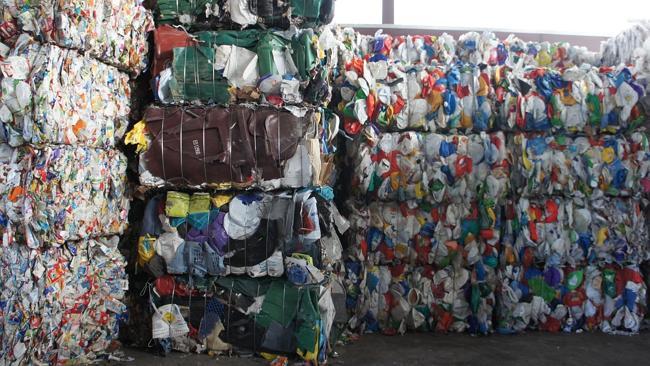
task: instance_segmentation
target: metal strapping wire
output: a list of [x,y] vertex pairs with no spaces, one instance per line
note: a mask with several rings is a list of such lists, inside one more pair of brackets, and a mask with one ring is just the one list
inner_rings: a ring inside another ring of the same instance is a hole
[[[305,173],[303,168],[304,166],[304,157],[305,159],[304,149],[301,149],[300,158],[301,163],[300,166],[300,181],[299,186],[301,186],[305,185],[304,174]],[[300,132],[301,142],[303,145],[305,141],[304,137],[303,124],[304,121],[302,117],[299,124],[300,126]],[[306,184],[310,184],[312,182],[310,182]]]
[[229,163],[230,177],[230,183],[232,186],[233,180],[233,176],[232,155],[232,136],[233,120],[233,116],[234,112],[233,108],[229,108],[229,112],[230,122],[228,128],[228,134],[229,134],[227,150],[227,155],[226,155]]
[[278,158],[276,163],[278,168],[282,167],[281,166],[281,140],[280,142],[281,134],[280,126],[281,122],[281,116],[279,108],[276,108],[277,126],[277,156]]
[[206,321],[208,309],[207,300],[207,291],[203,293],[204,303],[204,307],[203,318],[202,316],[201,322],[199,326],[199,332],[200,334],[202,329],[204,330],[205,328],[204,321]]
[[[255,324],[256,324],[257,313],[254,313],[253,318],[253,324],[252,329],[253,327],[253,336],[252,340],[253,344],[252,350],[253,348],[253,352],[256,352],[256,328]],[[259,296],[260,287],[259,282],[257,282],[256,301]]]
[[165,164],[165,148],[164,144],[165,136],[164,130],[165,132],[165,122],[167,111],[167,109],[163,109],[163,115],[161,129],[161,155],[162,165],[163,177],[164,181],[167,181],[166,171]]
[[[212,93],[211,98],[216,99],[215,79],[215,69],[216,55],[212,63]],[[215,42],[211,43],[214,44]]]
[[183,125],[185,113],[185,108],[181,107],[180,130],[180,139],[179,143],[180,147],[180,161],[181,177],[182,181],[185,181],[183,166]]
[[227,329],[226,333],[228,341],[229,342],[231,342],[230,337],[230,328],[231,314],[230,310],[232,306],[232,289],[234,286],[234,279],[231,278],[231,285],[229,290],[228,309],[228,314]]
[[[175,297],[175,292],[176,282],[174,279],[173,285],[172,296],[171,300],[171,304],[174,305]],[[171,323],[169,322],[165,322],[168,324],[169,330],[169,334],[171,334]]]
[[[267,218],[266,227],[266,232],[265,251],[265,258],[269,258],[268,250],[269,234],[270,223],[268,219]],[[267,275],[268,273],[268,264],[267,266]]]
[[[247,253],[248,243],[248,237],[247,235],[244,239],[244,271],[247,272],[248,270],[248,257]],[[246,223],[248,227],[250,221],[249,221],[247,217],[246,222]]]
[[[202,134],[202,142],[203,158],[202,160],[203,164],[204,177],[204,181],[207,185],[208,181],[206,163],[206,135],[205,137],[207,119],[209,115],[208,111],[204,109],[203,112]],[[208,225],[208,231],[209,229],[209,225]]]
[[200,77],[199,73],[200,73],[199,69],[198,58],[199,49],[198,46],[195,46],[194,63],[194,82],[196,89],[196,95],[197,99],[201,99],[200,96]]
[[258,163],[257,142],[257,130],[258,124],[257,115],[257,111],[258,110],[254,109],[252,110],[253,114],[253,119],[254,123],[253,134],[254,162],[255,166],[254,175],[256,179],[261,179],[261,175],[259,174],[258,167]]
[[190,288],[189,294],[188,311],[188,324],[191,325],[191,317],[192,297],[192,293],[194,289],[193,279],[193,275],[190,270],[189,276],[190,280],[189,286]]
[[283,289],[282,308],[282,324],[284,327],[285,321],[285,311],[284,311],[286,303],[285,298],[286,300],[286,282],[283,282]]
[[[187,91],[186,87],[187,79],[187,55],[189,48],[190,47],[188,47],[183,50],[184,54],[183,73],[183,99],[187,98]],[[192,47],[196,49],[196,46],[192,46]]]

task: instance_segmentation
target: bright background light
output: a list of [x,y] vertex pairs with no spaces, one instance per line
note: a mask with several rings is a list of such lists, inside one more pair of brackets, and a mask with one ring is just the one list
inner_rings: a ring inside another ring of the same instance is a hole
[[[334,22],[341,24],[382,24],[382,0],[337,0],[336,3]],[[402,0],[397,0],[398,2]]]
[[[636,21],[650,18],[650,0],[613,1],[595,0],[549,0],[537,1],[515,0],[464,0],[460,1],[416,0],[395,0],[395,25],[420,26],[446,29],[511,31],[518,32],[569,34],[574,35],[613,36],[628,28]],[[382,0],[337,0],[336,5],[335,22],[342,24],[380,24],[382,20]]]

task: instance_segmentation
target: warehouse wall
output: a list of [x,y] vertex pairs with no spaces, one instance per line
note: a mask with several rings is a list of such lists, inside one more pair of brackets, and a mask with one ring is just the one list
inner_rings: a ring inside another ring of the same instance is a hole
[[[351,27],[363,34],[373,35],[377,30],[381,29],[386,33],[396,36],[403,35],[426,34],[441,34],[446,32],[457,39],[461,35],[470,31],[475,31],[480,32],[489,30],[480,28],[474,29],[458,28],[452,29],[448,28],[428,27],[408,27],[392,24],[341,24],[340,27]],[[556,33],[538,33],[516,32],[493,29],[488,29],[496,34],[497,38],[502,39],[507,38],[509,34],[515,33],[517,36],[525,41],[538,42],[567,42],[573,45],[577,45],[586,47],[590,50],[595,52],[599,51],[601,42],[606,40],[607,37],[583,35],[571,35]]]

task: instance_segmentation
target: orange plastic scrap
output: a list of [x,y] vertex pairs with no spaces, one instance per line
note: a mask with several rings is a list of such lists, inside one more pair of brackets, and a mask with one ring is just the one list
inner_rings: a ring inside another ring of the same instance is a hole
[[8,197],[8,199],[12,202],[16,202],[19,198],[23,196],[25,192],[24,188],[21,186],[15,186],[11,191]]

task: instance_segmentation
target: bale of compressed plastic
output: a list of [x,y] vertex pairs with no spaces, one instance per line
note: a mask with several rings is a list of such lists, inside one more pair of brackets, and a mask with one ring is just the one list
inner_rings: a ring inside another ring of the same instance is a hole
[[239,102],[255,102],[280,106],[285,104],[312,105],[326,104],[331,96],[329,74],[333,60],[335,44],[321,46],[318,36],[313,29],[301,30],[291,34],[254,29],[239,31],[209,31],[199,32],[191,36],[181,37],[183,30],[175,30],[162,26],[155,32],[158,43],[155,62],[157,71],[161,65],[170,65],[156,77],[155,94],[162,103],[182,103],[187,102],[214,103],[223,105]]
[[0,68],[2,92],[0,99],[0,121],[4,127],[1,138],[13,146],[17,146],[27,143],[36,145],[53,144],[84,145],[94,147],[113,147],[121,138],[127,128],[131,93],[128,76],[117,69],[75,51],[48,44],[40,44],[27,35],[23,33]]
[[451,331],[479,333],[488,333],[492,328],[491,314],[495,304],[494,291],[496,284],[495,272],[497,265],[501,229],[499,216],[494,220],[488,212],[482,212],[476,202],[469,204],[464,203],[435,205],[408,203],[375,203],[370,204],[364,215],[351,221],[365,224],[360,227],[353,226],[354,244],[364,261],[365,285],[358,289],[356,309],[358,319],[365,324],[366,330],[404,333],[407,329],[446,332]]
[[645,254],[648,248],[649,239],[644,217],[639,201],[632,199],[619,199],[601,198],[593,201],[577,198],[550,197],[545,199],[534,199],[520,198],[514,208],[514,218],[520,223],[514,234],[514,251],[519,254],[528,249],[537,261],[556,266],[568,264],[574,266],[581,263],[638,263],[645,259]]
[[153,28],[153,18],[150,11],[143,7],[140,0],[125,0],[67,1],[47,0],[35,2],[20,0],[6,0],[3,6],[5,19],[12,19],[13,33],[7,34],[9,44],[19,32],[28,32],[41,41],[56,44],[61,47],[76,49],[105,63],[113,65],[133,75],[139,74],[148,64],[148,34]]
[[647,175],[650,164],[648,157],[648,140],[645,134],[636,132],[627,137],[622,136],[572,137],[563,135],[543,136],[520,134],[513,135],[509,145],[514,161],[512,172],[512,186],[518,194],[528,197],[544,195],[573,196],[592,197],[597,198],[603,195],[629,197],[648,192],[650,188]]
[[[342,261],[343,250],[339,236],[349,227],[330,198],[320,190],[304,190],[299,192],[281,191],[270,193],[253,192],[225,193],[167,191],[153,196],[146,201],[137,246],[137,266],[151,277],[155,288],[150,299],[154,309],[151,320],[151,336],[164,352],[174,351],[191,352],[206,349],[212,353],[226,352],[235,346],[245,350],[295,354],[306,360],[325,359],[336,310],[332,298],[330,271]],[[168,312],[179,318],[170,327],[162,321]],[[190,326],[199,331],[190,333]],[[189,307],[190,312],[180,312]]]
[[[189,274],[197,279],[231,275],[247,275],[253,277],[281,277],[287,268],[287,276],[299,283],[318,283],[323,277],[318,273],[328,265],[333,265],[341,259],[342,250],[337,231],[342,232],[346,230],[345,221],[331,201],[311,191],[294,194],[287,192],[281,194],[243,193],[237,195],[229,194],[211,194],[207,192],[186,193],[174,191],[152,197],[146,203],[138,244],[138,263],[154,277],[159,277],[166,273],[174,275]],[[304,264],[301,259],[309,258]],[[294,256],[295,260],[285,259]]]
[[321,25],[328,24],[332,21],[334,12],[334,1],[328,0],[295,0],[282,2],[267,0],[156,0],[156,7],[157,20],[159,24],[173,24],[182,25],[191,29],[238,29],[258,25],[264,27],[269,27],[285,29],[292,25],[300,27],[316,27]]
[[127,135],[126,143],[138,145],[140,153],[139,173],[141,185],[149,187],[168,186],[253,187],[269,190],[274,189],[326,185],[331,181],[333,166],[332,160],[334,139],[338,131],[338,120],[335,115],[326,113],[320,110],[303,108],[278,108],[241,106],[219,107],[159,107],[151,106],[145,112],[144,121],[138,124]]
[[118,150],[107,150],[59,145],[37,149],[28,146],[11,149],[4,149],[3,159],[0,165],[2,172],[0,186],[3,205],[1,210],[3,231],[9,237],[17,237],[31,248],[51,245],[59,245],[71,240],[77,240],[122,233],[128,224],[126,220],[130,204],[126,189],[126,176],[127,158]]
[[107,359],[109,353],[117,347],[119,324],[126,316],[126,306],[121,302],[128,287],[128,279],[125,271],[126,261],[117,247],[120,238],[114,236],[65,243],[58,247],[31,249],[21,241],[0,247],[0,280],[3,284],[0,294],[0,330],[0,349],[4,361],[18,363],[69,364],[86,364]]
[[643,71],[625,67],[599,67],[599,60],[584,53],[581,49],[564,44],[524,42],[514,37],[499,41],[491,32],[465,34],[457,40],[446,34],[439,36],[422,35],[394,37],[379,33],[373,36],[361,35],[347,29],[338,33],[338,40],[347,47],[339,47],[340,59],[336,84],[340,97],[338,109],[345,116],[344,127],[349,134],[356,135],[367,125],[371,124],[388,131],[426,130],[435,132],[508,130],[536,132],[603,133],[631,132],[646,124],[647,118],[642,102],[645,95]]
[[352,190],[357,196],[386,201],[418,200],[436,203],[481,199],[487,204],[501,201],[509,191],[509,164],[504,133],[460,135],[444,135],[432,133],[407,132],[397,133],[376,133],[367,130],[363,138],[353,144],[348,152],[354,174],[352,180]]

